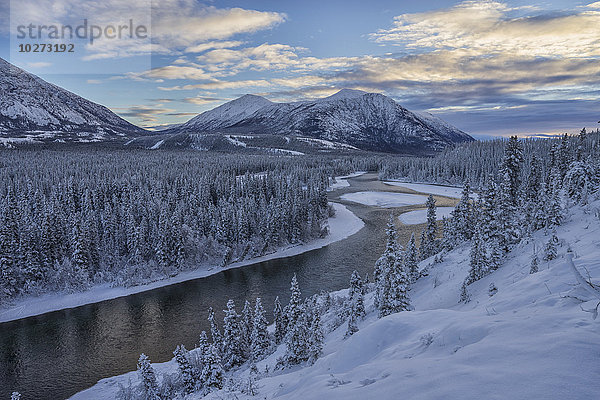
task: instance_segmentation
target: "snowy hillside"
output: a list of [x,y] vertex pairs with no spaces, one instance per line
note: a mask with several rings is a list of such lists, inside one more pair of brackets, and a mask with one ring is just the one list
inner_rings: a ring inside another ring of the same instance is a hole
[[203,131],[212,131],[224,127],[233,125],[242,120],[250,116],[263,107],[272,104],[269,100],[259,96],[247,94],[239,98],[224,104],[211,110],[205,112],[193,118],[189,121],[174,128],[181,131],[190,131],[194,132]]
[[392,152],[424,152],[440,150],[452,144],[474,140],[469,135],[432,116],[426,117],[413,113],[396,103],[393,99],[377,93],[367,93],[355,90],[342,90],[337,93],[324,99],[287,103],[273,103],[261,97],[247,95],[199,115],[181,126],[164,132],[171,133],[182,133],[221,132],[243,134],[260,134],[305,136],[350,145],[365,150]]
[[[538,273],[530,274],[531,257],[543,248],[549,237],[540,230],[526,243],[520,245],[507,255],[506,260],[498,270],[470,286],[471,302],[459,305],[460,286],[469,270],[469,247],[464,245],[447,254],[441,264],[429,259],[420,263],[420,269],[428,271],[409,292],[415,311],[400,312],[378,319],[371,292],[364,297],[368,316],[358,324],[359,332],[344,340],[347,325],[343,323],[325,337],[323,355],[313,366],[273,371],[273,367],[284,352],[283,345],[271,356],[257,364],[259,373],[253,385],[257,397],[242,393],[241,388],[213,392],[206,398],[271,399],[336,399],[397,398],[398,394],[411,399],[459,398],[464,399],[594,399],[600,388],[597,344],[600,337],[593,315],[582,310],[595,309],[598,301],[580,286],[567,262],[569,248],[574,252],[577,269],[587,276],[600,277],[600,250],[596,239],[600,237],[599,200],[587,206],[571,209],[567,222],[557,229],[560,244],[556,260],[540,263]],[[120,384],[127,386],[128,378],[135,384],[139,379],[136,371],[125,375],[100,381],[96,386],[73,397],[77,399],[112,399]],[[177,363],[154,364],[157,374],[177,372]],[[338,325],[335,309],[322,316],[323,326]],[[248,381],[249,371],[244,367],[233,374],[242,382]],[[348,295],[345,290],[332,294],[334,303]],[[190,394],[186,399],[204,398],[198,394]],[[263,373],[268,365],[271,372]]]
[[116,115],[107,108],[92,102],[45,81],[40,78],[12,65],[0,58],[0,135],[4,137],[27,134],[30,140],[50,141],[64,138],[62,133],[78,133],[68,137],[79,141],[92,139],[97,140],[117,135],[142,134],[144,130],[133,125]]

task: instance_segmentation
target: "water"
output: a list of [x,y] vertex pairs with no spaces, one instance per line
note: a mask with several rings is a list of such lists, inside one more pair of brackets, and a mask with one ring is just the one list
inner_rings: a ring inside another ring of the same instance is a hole
[[[273,260],[222,272],[208,277],[182,283],[126,297],[0,324],[0,398],[10,398],[11,391],[16,390],[22,393],[24,399],[63,399],[93,385],[100,379],[135,370],[138,357],[143,352],[154,362],[168,361],[177,345],[183,344],[189,349],[194,347],[202,330],[208,330],[207,309],[213,306],[219,319],[228,299],[234,299],[239,313],[245,300],[253,301],[256,297],[261,297],[266,310],[272,310],[275,298],[279,296],[283,304],[288,301],[290,279],[295,272],[303,295],[308,296],[316,293],[348,287],[351,273],[355,269],[363,276],[372,273],[374,263],[383,250],[385,238],[384,228],[390,211],[346,203],[347,207],[365,222],[365,227],[355,235],[326,247],[288,258]],[[342,193],[365,190],[401,191],[401,189],[384,185],[377,181],[374,173],[351,179],[351,187],[336,191],[331,197],[334,201]],[[419,231],[423,226],[413,226],[400,229],[400,237],[402,244],[407,241],[412,231]]]

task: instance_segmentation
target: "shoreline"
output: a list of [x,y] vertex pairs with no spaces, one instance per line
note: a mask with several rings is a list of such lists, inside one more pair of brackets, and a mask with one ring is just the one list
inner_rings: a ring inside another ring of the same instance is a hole
[[61,310],[74,308],[127,296],[191,280],[203,278],[226,270],[244,267],[262,262],[299,255],[303,253],[321,248],[344,239],[358,232],[364,225],[363,221],[343,205],[338,203],[331,203],[335,209],[336,215],[328,220],[330,232],[325,238],[316,239],[304,244],[289,246],[270,254],[239,262],[233,263],[224,268],[213,266],[183,272],[174,277],[134,287],[112,287],[108,284],[96,286],[87,291],[67,294],[61,293],[49,293],[36,297],[32,297],[18,301],[12,306],[0,310],[0,323],[10,322]]

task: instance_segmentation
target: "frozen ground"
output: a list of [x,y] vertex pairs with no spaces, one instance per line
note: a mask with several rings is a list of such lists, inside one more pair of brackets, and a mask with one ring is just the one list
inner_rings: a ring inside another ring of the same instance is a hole
[[408,183],[393,181],[385,181],[384,183],[388,185],[396,186],[406,188],[417,192],[443,196],[460,199],[461,198],[463,189],[459,187],[455,187],[438,185],[433,184],[413,183]]
[[[469,268],[469,245],[464,245],[445,255],[441,264],[426,260],[420,264],[421,268],[429,267],[428,275],[420,279],[410,291],[415,311],[397,313],[381,319],[376,317],[371,294],[366,295],[367,318],[359,324],[359,331],[348,339],[343,339],[346,323],[327,335],[323,355],[314,365],[263,374],[257,382],[258,394],[253,397],[234,391],[213,392],[208,399],[242,399],[357,400],[370,399],[389,400],[401,398],[422,400],[453,399],[470,400],[493,399],[527,400],[532,399],[557,400],[596,399],[600,390],[600,369],[598,344],[600,340],[600,321],[584,310],[593,310],[600,301],[579,285],[567,261],[569,249],[573,251],[576,267],[585,276],[591,276],[596,284],[600,279],[600,221],[598,217],[600,200],[589,206],[573,210],[556,233],[561,241],[557,259],[549,262],[540,261],[539,273],[529,274],[531,258],[549,240],[543,231],[536,232],[531,240],[516,247],[507,257],[500,269],[468,287],[472,300],[466,304],[458,304],[460,286]],[[113,399],[119,383],[138,382],[137,373],[102,380],[95,386],[76,395],[73,399]],[[273,366],[283,350],[281,346],[274,354],[257,365],[262,372],[266,365]],[[172,361],[154,366],[159,373],[176,371]],[[498,290],[492,297],[487,291],[492,282]],[[246,378],[248,369],[241,369],[236,375]],[[201,399],[200,394],[191,394],[185,400]],[[325,323],[335,316],[328,313],[321,318]],[[345,296],[347,291],[339,291],[336,296]]]
[[[423,210],[418,210],[406,212],[401,214],[398,218],[400,222],[406,225],[410,225],[419,224],[425,223],[427,219],[427,209],[421,209]],[[436,207],[436,219],[440,220],[445,217],[449,217],[451,212],[454,210],[454,207]]]
[[225,268],[215,267],[203,267],[196,270],[181,273],[175,277],[139,286],[129,288],[119,287],[110,287],[109,285],[97,286],[87,291],[67,294],[63,293],[48,294],[19,301],[16,305],[0,310],[0,322],[4,322],[41,314],[62,309],[75,307],[129,295],[193,279],[205,277],[219,272],[225,269],[237,268],[264,261],[296,255],[328,245],[346,238],[359,231],[364,225],[363,221],[341,204],[333,203],[336,213],[335,217],[329,219],[329,226],[330,232],[328,236],[322,239],[318,239],[302,245],[290,246],[268,255],[231,264]]
[[424,204],[427,200],[426,196],[402,193],[384,192],[366,191],[364,192],[348,193],[341,196],[341,199],[371,206],[376,206],[386,208],[400,207],[404,206],[413,205]]

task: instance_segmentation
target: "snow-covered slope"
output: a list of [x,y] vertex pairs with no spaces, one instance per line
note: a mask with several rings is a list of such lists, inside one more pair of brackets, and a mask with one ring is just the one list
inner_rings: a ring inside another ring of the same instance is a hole
[[91,139],[87,136],[93,136],[95,140],[116,135],[137,134],[144,133],[144,130],[133,125],[118,116],[105,107],[87,100],[68,91],[47,82],[36,76],[16,67],[0,58],[0,134],[5,137],[17,134],[32,133],[30,134],[50,133],[57,136],[63,133],[82,133],[72,137],[79,139]]
[[[535,250],[539,251],[548,240],[543,231],[537,232],[531,241],[514,249],[500,269],[470,286],[471,303],[458,304],[460,288],[469,268],[469,250],[467,246],[459,248],[447,255],[444,261],[430,267],[428,276],[420,279],[411,291],[415,311],[398,313],[377,320],[370,294],[367,298],[368,316],[359,326],[360,331],[344,340],[345,324],[327,336],[323,356],[312,366],[296,370],[279,372],[258,381],[260,398],[273,399],[412,399],[596,399],[600,390],[600,370],[598,344],[600,340],[599,322],[583,310],[594,309],[598,302],[578,285],[565,257],[569,247],[574,252],[576,265],[586,277],[588,272],[597,283],[600,278],[600,220],[594,214],[600,207],[600,201],[584,209],[574,210],[569,221],[556,231],[562,242],[558,258],[549,262],[541,262],[539,273],[529,274],[530,261]],[[492,282],[499,291],[491,297],[488,292]],[[420,267],[428,266],[432,261],[427,259]],[[211,399],[219,398],[220,393],[213,393]],[[273,357],[264,363],[275,363]]]
[[426,117],[413,113],[396,103],[393,99],[377,93],[367,93],[355,90],[343,90],[333,95],[319,100],[288,103],[273,103],[261,97],[247,95],[199,115],[181,126],[169,131],[169,133],[192,133],[216,131],[230,133],[253,134],[291,135],[306,136],[351,145],[363,150],[369,150],[391,152],[423,152],[440,150],[451,144],[474,140],[469,135],[434,117]]
[[[415,311],[401,312],[378,320],[373,304],[372,292],[366,296],[367,318],[359,323],[359,331],[345,340],[346,323],[326,336],[323,356],[313,365],[273,371],[277,357],[282,355],[283,347],[257,365],[259,372],[255,397],[242,393],[236,388],[211,393],[206,399],[268,399],[328,400],[399,399],[497,399],[530,400],[596,399],[600,390],[600,370],[598,345],[600,338],[599,321],[583,310],[593,310],[599,302],[578,284],[568,264],[568,251],[575,255],[575,266],[586,276],[590,276],[597,283],[600,278],[600,200],[587,206],[572,209],[565,223],[556,230],[561,242],[556,260],[540,263],[538,273],[529,274],[531,258],[549,240],[543,231],[536,232],[531,240],[516,247],[498,270],[469,286],[471,302],[458,305],[460,288],[469,268],[469,247],[465,245],[447,254],[442,262],[434,264],[430,258],[419,265],[429,273],[415,284],[410,293]],[[102,380],[98,385],[75,396],[76,399],[113,399],[119,383],[126,386],[129,378],[134,386],[138,381],[137,372]],[[177,363],[171,362],[153,365],[159,374],[177,372]],[[233,373],[237,380],[243,382],[248,378],[248,368]],[[336,318],[334,310],[321,318],[325,326]],[[186,400],[205,398],[199,394],[190,394]],[[490,297],[489,288],[492,282],[498,291]],[[333,294],[339,297],[347,296],[347,289]],[[262,373],[268,364],[270,373]]]
[[193,118],[184,124],[174,128],[183,131],[189,131],[193,132],[204,131],[213,131],[225,127],[233,125],[255,113],[258,110],[273,103],[263,97],[247,94],[246,95],[203,113]]

